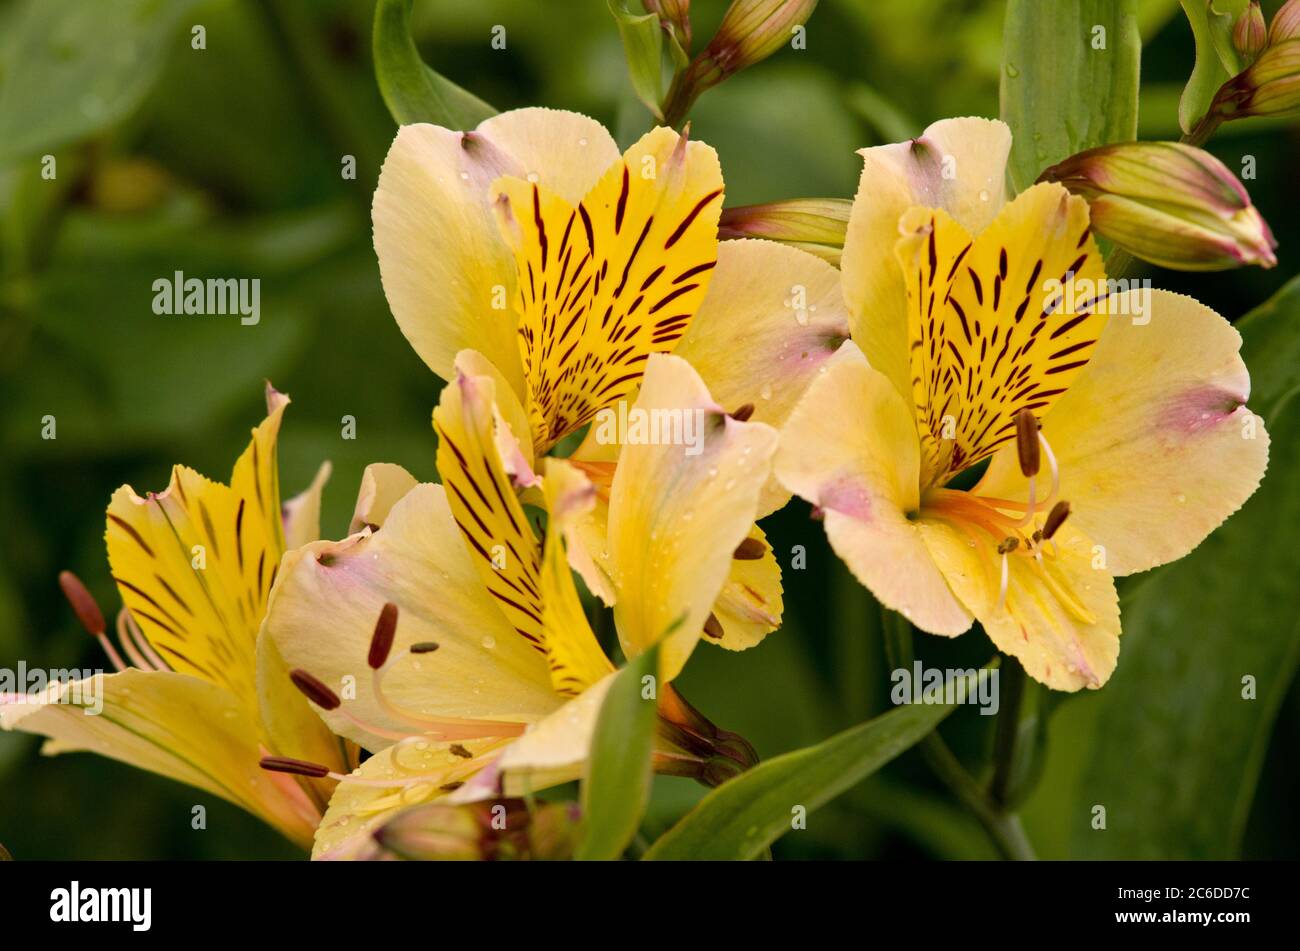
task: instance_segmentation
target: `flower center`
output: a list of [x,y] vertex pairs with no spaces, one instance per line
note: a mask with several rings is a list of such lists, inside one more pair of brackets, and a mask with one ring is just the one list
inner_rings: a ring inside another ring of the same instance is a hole
[[[1060,550],[1053,538],[1070,513],[1069,503],[1058,499],[1060,479],[1056,458],[1031,411],[1023,410],[1016,417],[1017,452],[1021,470],[1028,481],[1027,500],[1023,502],[977,494],[971,491],[932,487],[923,495],[920,516],[948,524],[966,536],[988,573],[990,585],[996,582],[999,592],[994,613],[1013,609],[1014,597],[1009,603],[1013,559],[1019,559],[1070,614],[1083,623],[1095,623],[1095,618],[1084,605],[1060,567]],[[1045,498],[1038,498],[1038,481],[1042,456],[1047,458],[1051,484]]]

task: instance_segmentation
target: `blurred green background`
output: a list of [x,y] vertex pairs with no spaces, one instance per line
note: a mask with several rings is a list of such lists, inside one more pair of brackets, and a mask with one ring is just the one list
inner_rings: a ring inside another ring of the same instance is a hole
[[[344,533],[364,464],[388,460],[435,479],[430,413],[441,384],[411,351],[387,311],[370,242],[369,199],[394,126],[376,90],[369,50],[373,4],[364,0],[13,0],[0,4],[0,517],[0,666],[90,667],[104,662],[58,594],[56,572],[71,567],[115,610],[102,541],[104,505],[118,484],[159,490],[178,460],[222,480],[262,413],[263,378],[293,396],[280,447],[285,495],[304,487],[322,458],[334,461],[322,526],[328,538]],[[1299,528],[1289,442],[1274,428],[1274,461],[1260,498],[1186,563],[1125,584],[1125,632],[1118,674],[1100,694],[1032,699],[1050,719],[1042,777],[1025,811],[1030,838],[1047,857],[1295,857],[1300,836],[1300,696],[1291,686],[1298,653],[1294,540],[1277,519]],[[1003,5],[999,0],[824,0],[808,26],[807,51],[785,51],[706,94],[692,113],[692,134],[720,151],[730,205],[803,196],[852,197],[859,167],[854,149],[908,137],[945,115],[997,115]],[[765,757],[811,743],[886,709],[888,682],[874,602],[848,575],[798,503],[769,521],[776,550],[807,546],[807,569],[786,571],[786,627],[743,656],[702,647],[679,684],[714,722],[746,735]],[[89,755],[42,759],[35,737],[0,733],[0,842],[21,858],[280,858],[301,854],[239,810],[183,786]],[[604,0],[419,0],[413,25],[423,56],[445,75],[501,109],[536,104],[582,111],[605,122],[625,146],[649,124],[627,81],[620,41]],[[773,849],[778,858],[991,857],[987,840],[912,752],[822,810]],[[1192,294],[1234,320],[1276,294],[1300,269],[1300,138],[1294,125],[1255,122],[1226,127],[1209,146],[1232,168],[1255,155],[1259,179],[1245,183],[1279,239],[1278,268],[1203,275],[1153,273],[1157,285]],[[1192,65],[1191,33],[1174,0],[1142,0],[1142,137],[1176,138],[1177,95]],[[161,319],[151,312],[152,282],[179,269],[188,275],[261,278],[262,322],[249,328],[232,318]],[[943,734],[974,771],[987,759],[992,720],[963,709],[946,722]],[[927,664],[973,666],[988,660],[990,643],[975,631],[953,643],[918,637]],[[701,794],[687,781],[658,779],[647,832],[663,828]],[[692,3],[697,49],[723,15],[723,0]],[[1286,288],[1269,320],[1300,321],[1300,289]],[[207,830],[190,829],[193,804],[208,806]],[[1241,700],[1240,679],[1258,677],[1259,699]],[[1095,803],[1108,808],[1107,831],[1088,825]],[[1281,406],[1290,390],[1274,381],[1264,393]],[[342,416],[356,417],[356,440],[341,439]],[[57,179],[40,177],[44,154],[56,157]],[[41,439],[44,416],[57,418],[57,440]],[[507,49],[489,46],[495,24],[506,27]],[[206,49],[190,47],[194,24],[206,28]],[[355,181],[340,174],[346,155],[357,158]],[[1276,341],[1255,346],[1276,363]]]

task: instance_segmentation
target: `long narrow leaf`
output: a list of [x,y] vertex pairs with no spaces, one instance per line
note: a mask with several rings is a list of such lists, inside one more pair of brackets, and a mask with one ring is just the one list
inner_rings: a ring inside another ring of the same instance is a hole
[[[706,859],[711,860],[746,860],[755,858],[792,827],[793,818],[806,816],[876,771],[928,734],[955,708],[945,704],[913,704],[899,707],[876,718],[842,732],[821,743],[771,759],[717,788],[656,842],[644,857],[648,860]],[[973,678],[967,678],[967,697],[980,689]],[[979,671],[980,681],[990,676],[991,671]]]
[[635,835],[649,799],[652,770],[652,756],[657,706],[657,681],[659,648],[657,644],[633,660],[616,675],[602,704],[593,739],[587,774],[582,785],[583,830],[575,857],[580,860],[605,860],[619,857]]

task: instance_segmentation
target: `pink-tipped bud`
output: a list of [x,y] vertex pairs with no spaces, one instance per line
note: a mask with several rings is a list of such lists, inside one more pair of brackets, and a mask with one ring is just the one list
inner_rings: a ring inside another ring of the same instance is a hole
[[1232,28],[1232,38],[1233,46],[1245,65],[1251,64],[1265,47],[1268,41],[1268,31],[1259,0],[1250,0],[1248,7],[1237,19]]
[[96,637],[103,635],[106,629],[105,619],[95,599],[77,576],[70,571],[64,570],[58,575],[58,583],[79,621],[88,633]]
[[397,622],[398,610],[396,603],[388,602],[383,606],[375,626],[369,650],[368,661],[370,667],[377,670],[384,665],[388,658],[394,641]]
[[1182,143],[1135,142],[1104,146],[1081,152],[1046,170],[1038,180],[1058,182],[1089,202],[1092,229],[1141,259],[1170,268],[1193,271],[1221,270],[1251,264],[1267,268],[1276,265],[1276,240],[1240,182],[1224,164],[1205,151]]
[[1269,27],[1268,36],[1269,45],[1277,44],[1287,40],[1300,38],[1300,0],[1288,0],[1275,15]]
[[842,199],[796,199],[723,209],[719,226],[719,239],[759,238],[789,244],[813,254],[837,266],[840,262],[852,203]]

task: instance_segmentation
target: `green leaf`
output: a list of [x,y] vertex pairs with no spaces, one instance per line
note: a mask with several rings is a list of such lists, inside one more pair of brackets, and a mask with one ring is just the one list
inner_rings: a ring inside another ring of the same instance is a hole
[[427,122],[453,129],[472,129],[485,119],[497,114],[493,107],[439,74],[422,61],[410,31],[411,0],[379,0],[376,7],[373,37],[373,54],[377,79],[383,99],[394,119],[400,124]]
[[1195,48],[1194,68],[1179,102],[1179,123],[1184,133],[1190,132],[1200,118],[1206,114],[1219,87],[1242,68],[1231,42],[1231,27],[1234,17],[1233,7],[1246,5],[1244,0],[1181,0],[1181,4],[1191,26]]
[[1135,0],[1009,0],[1006,14],[1000,94],[1002,119],[1010,125],[1014,136],[1009,172],[1017,191],[1028,187],[1044,168],[1082,150],[1111,142],[1136,139],[1140,45]]
[[177,30],[181,18],[195,5],[195,0],[65,0],[55,3],[31,0],[8,13],[0,62],[0,162],[45,152],[96,133],[124,119],[141,104],[172,51],[196,55],[215,55],[193,50]]
[[[603,701],[592,742],[592,750],[582,788],[582,822],[581,841],[574,856],[580,860],[606,860],[618,858],[634,837],[649,800],[652,775],[652,756],[657,709],[656,704],[659,648],[657,644],[633,660],[616,675]],[[646,695],[645,678],[650,678],[655,688]]]
[[633,90],[658,121],[664,119],[660,107],[663,96],[663,69],[662,65],[663,35],[658,16],[654,14],[636,15],[627,10],[624,0],[608,0],[609,9],[615,20],[623,43]]
[[[1144,578],[1123,604],[1123,637],[1119,665],[1112,679],[1097,693],[1067,700],[1053,715],[1046,776],[1025,811],[1030,834],[1047,857],[1148,859],[1225,859],[1236,857],[1273,725],[1300,661],[1300,623],[1295,610],[1295,580],[1300,574],[1300,551],[1294,541],[1300,526],[1300,496],[1292,482],[1300,463],[1300,406],[1292,397],[1300,388],[1300,278],[1238,323],[1244,339],[1243,356],[1252,372],[1251,406],[1265,418],[1271,440],[1269,469],[1257,493],[1191,555]],[[1092,829],[1093,809],[1106,808],[1106,829]],[[1243,698],[1243,677],[1255,679],[1256,700]]]
[[[645,855],[646,860],[706,859],[711,860],[749,860],[757,857],[791,827],[792,809],[802,806],[809,814],[864,779],[930,733],[955,708],[947,704],[908,704],[842,732],[821,743],[770,759],[720,786],[658,840]],[[978,678],[990,677],[990,671],[980,671]],[[970,689],[978,689],[972,678]]]

